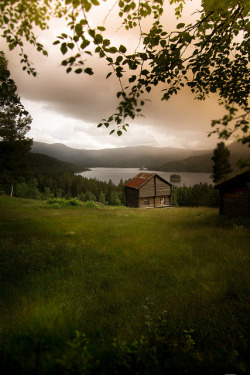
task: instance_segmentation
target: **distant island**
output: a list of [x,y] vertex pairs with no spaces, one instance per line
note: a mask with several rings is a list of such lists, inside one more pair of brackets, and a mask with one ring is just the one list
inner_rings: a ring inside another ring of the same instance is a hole
[[172,174],[170,177],[170,182],[181,182],[181,176],[177,174]]

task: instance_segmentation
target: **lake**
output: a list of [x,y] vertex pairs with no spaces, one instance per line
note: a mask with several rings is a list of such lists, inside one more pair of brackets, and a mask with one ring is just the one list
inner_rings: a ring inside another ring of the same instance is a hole
[[[110,179],[114,184],[118,185],[121,179],[124,181],[132,178],[142,171],[137,168],[109,168],[100,167],[96,168],[93,168],[89,171],[78,173],[82,176],[88,178],[95,178],[98,180],[108,182]],[[210,177],[211,173],[202,173],[180,172],[145,171],[145,173],[156,173],[165,179],[169,181],[170,179],[170,175],[175,173],[180,175],[183,180],[179,183],[173,183],[174,185],[179,186],[183,186],[184,184],[187,186],[191,186],[195,184],[204,183],[213,184],[212,180]]]

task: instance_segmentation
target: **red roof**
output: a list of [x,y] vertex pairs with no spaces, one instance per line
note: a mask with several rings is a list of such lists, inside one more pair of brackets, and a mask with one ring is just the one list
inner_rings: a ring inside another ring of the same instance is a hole
[[124,186],[137,189],[139,188],[152,178],[155,174],[156,173],[149,173],[141,172],[133,178],[129,180],[129,181],[124,184]]

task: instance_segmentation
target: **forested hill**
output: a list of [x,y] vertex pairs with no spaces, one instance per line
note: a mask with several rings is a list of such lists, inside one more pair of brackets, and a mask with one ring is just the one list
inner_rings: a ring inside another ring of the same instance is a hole
[[67,198],[76,197],[82,201],[97,201],[104,204],[115,205],[125,204],[125,199],[123,181],[117,186],[110,181],[108,183],[94,179],[89,179],[76,174],[78,172],[86,170],[85,168],[61,161],[46,155],[34,153],[29,153],[26,158],[27,163],[29,167],[29,175],[27,181],[18,183],[15,188],[15,195],[21,197],[41,199],[47,199],[52,197],[61,198]]
[[[204,172],[208,173],[212,172],[212,162],[211,158],[213,154],[213,150],[209,152],[202,155],[195,156],[191,156],[182,160],[171,161],[160,165],[156,165],[152,164],[146,166],[150,169],[162,171],[188,172]],[[230,162],[234,170],[238,170],[237,162],[241,159],[246,159],[250,158],[250,148],[241,144],[237,142],[233,142],[228,148],[230,152]]]
[[30,152],[26,155],[26,160],[32,171],[38,173],[45,173],[49,174],[57,172],[68,172],[74,174],[72,173],[81,172],[89,169],[82,166],[81,166],[62,161],[44,154],[41,154]]

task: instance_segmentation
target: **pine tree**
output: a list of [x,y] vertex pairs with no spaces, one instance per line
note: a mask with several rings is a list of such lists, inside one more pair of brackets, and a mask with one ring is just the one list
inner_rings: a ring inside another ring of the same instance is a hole
[[226,147],[224,143],[225,142],[220,142],[215,149],[212,158],[211,158],[214,164],[213,167],[213,171],[212,176],[214,184],[215,183],[217,183],[229,175],[232,171],[232,169],[229,160],[230,156],[230,152]]
[[[0,182],[5,186],[10,186],[10,194],[12,197],[14,183],[21,177],[25,177],[27,173],[27,165],[25,159],[26,154],[30,151],[32,144],[32,139],[26,138],[26,134],[30,129],[30,125],[32,121],[31,117],[23,107],[17,94],[15,83],[11,79],[11,85],[7,85],[5,92],[0,91],[0,148]],[[2,82],[2,88],[5,87],[4,83],[8,77],[7,62],[2,52],[0,55],[0,85]]]

